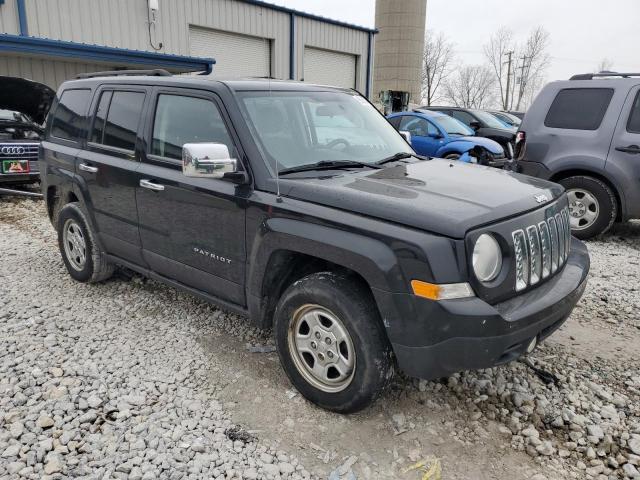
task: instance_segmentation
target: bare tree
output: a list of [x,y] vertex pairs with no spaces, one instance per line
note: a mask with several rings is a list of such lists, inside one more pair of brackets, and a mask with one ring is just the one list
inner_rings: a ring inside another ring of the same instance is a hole
[[[550,57],[547,52],[549,41],[549,33],[542,27],[537,27],[531,32],[524,45],[518,49],[521,53],[519,60],[521,61],[519,71],[515,73],[515,79],[514,84],[518,84],[517,95],[517,100],[515,106],[516,110],[520,110],[526,97],[531,97],[540,87],[550,62]],[[513,109],[513,101],[509,107]],[[515,99],[515,95],[512,95],[512,99]]]
[[461,66],[446,84],[444,90],[446,99],[454,105],[459,107],[470,108],[485,108],[491,106],[495,100],[495,79],[491,68],[485,65],[477,66],[470,66]]
[[503,110],[519,109],[525,106],[529,100],[540,87],[550,60],[547,50],[549,43],[549,34],[543,27],[533,29],[524,44],[519,45],[515,42],[512,31],[504,27],[494,34],[484,48],[485,55],[494,73],[496,84],[500,98],[500,105]]
[[594,73],[608,72],[613,70],[613,62],[608,58],[603,58],[596,67]]
[[441,97],[441,93],[440,88],[451,72],[454,55],[454,45],[447,39],[443,33],[436,34],[432,32],[427,32],[425,39],[425,43],[423,60],[422,83],[422,96],[425,103],[430,106],[435,101]]
[[513,38],[513,32],[506,27],[502,27],[490,38],[489,43],[484,46],[484,53],[494,74],[500,98],[500,103],[503,110],[509,110],[509,105],[510,85],[512,63],[507,62],[510,54],[512,58],[515,53],[515,46]]

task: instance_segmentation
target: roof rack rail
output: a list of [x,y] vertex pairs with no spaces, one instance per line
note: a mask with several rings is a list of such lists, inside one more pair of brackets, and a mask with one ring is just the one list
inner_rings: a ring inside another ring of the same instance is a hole
[[86,79],[99,77],[118,76],[134,76],[132,75],[141,76],[172,76],[172,74],[166,70],[162,69],[152,69],[148,70],[118,70],[84,73],[78,74],[76,78],[79,79]]
[[591,80],[595,78],[618,77],[625,78],[636,77],[640,77],[640,73],[629,73],[607,72],[602,72],[598,73],[593,73],[581,74],[573,75],[569,80]]

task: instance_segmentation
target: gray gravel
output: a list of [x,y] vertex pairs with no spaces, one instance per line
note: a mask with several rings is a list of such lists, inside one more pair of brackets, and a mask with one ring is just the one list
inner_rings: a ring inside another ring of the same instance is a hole
[[[220,400],[220,392],[234,383],[218,373],[223,358],[210,358],[199,339],[226,334],[252,349],[268,352],[251,354],[273,359],[268,337],[241,320],[169,288],[137,277],[88,286],[72,282],[59,259],[54,233],[37,201],[0,201],[0,359],[0,478],[215,478],[311,478],[315,469],[301,464],[299,451],[281,451],[277,440],[232,421],[231,407]],[[603,240],[589,243],[593,271],[587,292],[565,328],[531,355],[533,364],[557,376],[560,383],[546,385],[529,367],[519,362],[493,369],[459,374],[437,383],[399,377],[383,404],[420,406],[389,412],[390,443],[402,444],[403,439],[426,424],[422,414],[444,408],[457,420],[443,422],[456,449],[494,441],[532,461],[526,479],[640,479],[640,284],[640,223],[619,226]],[[329,454],[311,444],[339,473],[366,472],[361,478],[396,478],[364,452],[342,450],[334,443],[337,453]],[[398,468],[420,458],[419,453],[403,458],[393,447],[393,456]],[[335,416],[318,413],[326,424],[344,422]],[[298,405],[301,399],[281,392],[286,401]]]
[[[196,339],[216,329],[224,329],[237,336],[250,335],[252,331],[219,310],[213,309],[185,295],[174,309],[158,309],[157,295],[169,290],[155,283],[141,290],[141,280],[115,281],[88,287],[76,283],[66,274],[55,249],[55,238],[37,203],[28,202],[27,207],[35,213],[32,225],[14,222],[7,205],[0,205],[0,236],[3,246],[0,255],[0,478],[20,477],[34,479],[79,477],[128,479],[183,478],[267,478],[302,479],[311,477],[292,455],[263,446],[249,431],[231,421],[207,379],[211,366]],[[24,251],[31,252],[29,265],[20,261]]]

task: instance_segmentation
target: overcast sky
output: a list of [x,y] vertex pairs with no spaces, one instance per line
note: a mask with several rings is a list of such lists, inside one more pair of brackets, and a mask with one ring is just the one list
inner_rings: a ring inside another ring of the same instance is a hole
[[[593,71],[603,58],[611,59],[614,70],[640,72],[640,0],[428,0],[427,29],[444,32],[456,45],[459,61],[471,64],[479,64],[484,62],[482,46],[499,26],[509,26],[515,31],[518,39],[523,41],[532,28],[541,25],[550,33],[550,44],[549,53],[553,58],[547,73],[548,80],[565,79],[573,74]],[[375,0],[267,0],[273,3],[369,27],[374,26],[374,10]]]

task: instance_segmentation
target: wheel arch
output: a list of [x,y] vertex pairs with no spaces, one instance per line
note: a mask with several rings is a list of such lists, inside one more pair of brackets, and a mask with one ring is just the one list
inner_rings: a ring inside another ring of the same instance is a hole
[[[375,300],[374,289],[393,290],[395,282],[389,280],[399,274],[399,266],[391,249],[377,240],[324,226],[288,219],[272,219],[266,222],[270,228],[257,239],[251,252],[250,266],[247,279],[247,300],[251,319],[262,328],[270,328],[276,304],[284,290],[295,281],[310,274],[325,271],[344,272],[363,285]],[[350,248],[351,245],[359,245],[357,250]],[[374,303],[379,311],[378,302]]]
[[565,179],[576,176],[583,176],[592,177],[601,181],[607,185],[613,192],[616,199],[618,210],[616,221],[622,221],[622,219],[626,218],[626,212],[625,203],[621,191],[614,181],[600,172],[596,172],[592,170],[586,169],[571,168],[552,173],[549,180],[557,183]]

